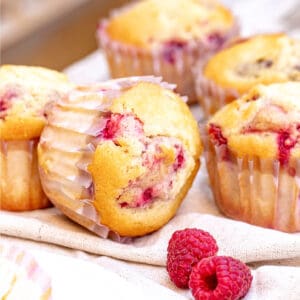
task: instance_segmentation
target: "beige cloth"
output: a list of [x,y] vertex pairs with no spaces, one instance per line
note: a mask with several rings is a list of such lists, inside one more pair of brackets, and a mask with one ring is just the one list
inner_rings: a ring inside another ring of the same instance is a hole
[[[129,244],[122,244],[100,238],[66,218],[54,208],[44,210],[22,213],[0,212],[0,232],[2,241],[17,243],[26,247],[44,249],[89,260],[117,273],[127,280],[135,284],[143,280],[140,284],[146,288],[149,287],[149,280],[165,288],[173,290],[177,293],[178,299],[191,298],[189,292],[176,289],[169,280],[165,269],[167,244],[171,235],[175,230],[188,227],[195,227],[209,231],[217,240],[219,247],[219,254],[232,256],[249,263],[253,271],[254,279],[252,287],[246,299],[281,299],[285,298],[300,300],[300,234],[289,234],[262,228],[229,219],[220,214],[213,201],[209,186],[204,163],[191,189],[177,214],[168,224],[158,231],[150,235],[134,239]],[[19,238],[33,240],[47,244],[27,242]],[[83,251],[76,251],[51,245],[54,244]],[[12,238],[7,236],[18,237],[19,239]]]
[[166,251],[168,240],[174,231],[181,228],[192,227],[200,228],[209,231],[216,239],[219,246],[219,254],[230,255],[247,262],[252,262],[291,258],[300,256],[300,234],[289,234],[250,225],[246,223],[235,221],[221,216],[214,203],[209,189],[204,164],[202,164],[202,168],[184,202],[177,214],[168,224],[158,231],[150,235],[135,239],[127,244],[122,244],[109,240],[102,239],[71,221],[62,215],[55,208],[31,212],[19,213],[0,212],[0,233],[7,235],[56,244],[96,254],[114,257],[119,259],[156,265],[164,266],[166,259]]

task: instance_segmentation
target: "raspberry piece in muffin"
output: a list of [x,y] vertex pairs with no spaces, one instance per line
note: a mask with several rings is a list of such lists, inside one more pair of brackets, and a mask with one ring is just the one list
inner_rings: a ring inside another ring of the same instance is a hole
[[99,136],[104,138],[105,139],[111,139],[113,140],[122,135],[129,135],[132,133],[133,135],[142,134],[143,134],[143,124],[138,118],[131,114],[122,114],[116,113],[118,114],[111,114],[109,118],[107,119],[105,127],[101,132]]
[[227,143],[227,139],[223,136],[222,131],[222,130],[219,126],[212,123],[211,123],[209,127],[209,131],[208,131],[211,137],[216,144],[220,146],[221,145],[226,145]]
[[144,0],[126,6],[112,14],[110,18],[101,22],[98,31],[99,41],[107,57],[111,73],[113,78],[137,75],[147,75],[152,74],[163,77],[166,81],[177,84],[177,90],[180,94],[188,96],[190,102],[196,102],[192,69],[197,61],[203,62],[214,53],[222,48],[238,34],[238,27],[235,19],[229,10],[216,1],[175,0]]
[[196,123],[186,105],[180,97],[171,91],[168,85],[153,77],[142,77],[140,78],[126,78],[75,91],[66,99],[60,102],[49,111],[49,124],[44,130],[39,149],[39,158],[43,186],[51,201],[71,218],[100,235],[106,237],[112,232],[120,236],[140,236],[158,229],[172,218],[188,190],[198,169],[201,146]]
[[0,69],[0,172],[1,176],[0,183],[0,209],[20,211],[49,207],[50,203],[43,192],[40,183],[37,162],[37,144],[42,130],[46,122],[44,114],[44,109],[46,105],[54,100],[60,99],[72,86],[64,75],[58,72],[42,68],[21,66],[3,65]]
[[291,150],[295,145],[298,142],[290,137],[290,133],[287,131],[283,130],[278,133],[278,139],[277,137],[278,145],[278,152],[279,162],[283,165],[288,163],[289,161],[290,154]]
[[266,34],[253,36],[235,43],[223,50],[222,50],[208,60],[204,67],[201,65],[196,71],[196,86],[199,102],[207,116],[211,115],[226,104],[236,99],[248,91],[257,84],[268,84],[292,81],[300,81],[300,69],[298,68],[300,59],[300,41],[291,38],[284,34]]
[[12,103],[14,99],[18,98],[19,95],[18,90],[9,86],[5,88],[4,88],[2,92],[2,94],[0,94],[0,119],[5,119],[8,113],[8,110],[12,107]]
[[173,64],[176,62],[178,54],[179,53],[187,46],[187,43],[183,41],[180,41],[172,40],[165,43],[163,51],[163,56],[164,60],[171,64]]
[[[300,231],[300,204],[298,200],[300,193],[298,182],[299,173],[300,143],[299,125],[300,113],[299,99],[300,95],[300,83],[289,82],[265,86],[261,85],[253,88],[250,92],[239,99],[225,106],[210,119],[204,133],[207,138],[207,164],[210,180],[216,201],[221,210],[227,215],[253,224],[289,232]],[[224,156],[224,144],[229,155]]]

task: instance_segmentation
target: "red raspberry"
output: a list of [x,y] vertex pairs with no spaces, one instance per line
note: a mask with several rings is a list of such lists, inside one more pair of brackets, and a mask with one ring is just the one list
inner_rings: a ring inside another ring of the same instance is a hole
[[231,257],[223,256],[216,256],[203,259],[193,267],[190,277],[189,286],[196,300],[236,300],[245,296],[249,289],[252,281],[252,277],[250,269],[242,262]]
[[191,229],[187,229],[181,230],[174,232],[169,242],[168,248],[167,261],[167,270],[171,279],[177,287],[183,288],[187,288],[190,274],[192,270],[192,266],[198,262],[203,258],[211,256],[216,254],[218,250],[218,247],[215,240],[209,233],[199,229]]

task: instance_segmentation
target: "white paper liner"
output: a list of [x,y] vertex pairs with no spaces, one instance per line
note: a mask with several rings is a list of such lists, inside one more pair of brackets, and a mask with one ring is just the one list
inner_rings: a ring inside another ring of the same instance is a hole
[[39,177],[38,168],[37,149],[38,139],[33,139],[29,140],[9,140],[11,141],[0,140],[0,172],[1,176],[0,181],[0,209],[19,211],[43,208],[50,206],[50,203],[46,197],[42,189]]
[[[96,210],[93,204],[93,198],[94,194],[92,178],[86,167],[91,163],[96,146],[89,142],[98,134],[98,129],[94,125],[100,122],[107,111],[109,105],[102,105],[103,102],[113,100],[112,95],[116,96],[121,93],[129,87],[134,85],[138,82],[152,82],[160,85],[165,88],[172,90],[174,86],[161,81],[161,78],[150,76],[145,77],[136,77],[120,79],[97,84],[71,94],[68,102],[62,100],[58,103],[63,109],[62,113],[53,109],[49,111],[48,118],[48,125],[42,134],[40,141],[40,148],[45,147],[50,162],[54,165],[56,164],[65,167],[65,172],[57,171],[55,166],[50,170],[44,171],[44,167],[40,166],[40,175],[44,191],[55,206],[71,219],[103,238],[109,238],[119,242],[129,242],[131,238],[121,236],[107,227],[101,224],[101,217]],[[98,100],[89,101],[89,97],[85,97],[91,93],[97,94]],[[80,113],[74,115],[79,105],[85,111],[82,118]],[[72,118],[78,122],[71,121],[65,113],[69,108]],[[87,100],[84,102],[82,97]],[[86,117],[90,115],[94,117]]]
[[[100,47],[105,51],[111,74],[113,78],[137,75],[149,75],[162,76],[167,82],[171,82],[177,84],[177,92],[188,97],[188,103],[194,103],[197,99],[195,89],[194,77],[192,69],[198,61],[204,63],[212,55],[217,51],[226,46],[233,38],[238,36],[239,32],[239,25],[236,17],[234,23],[227,32],[220,31],[224,40],[224,44],[217,49],[213,44],[208,42],[204,37],[201,39],[188,41],[181,50],[174,53],[174,62],[170,63],[164,57],[165,44],[161,44],[151,50],[144,48],[140,48],[117,41],[110,38],[106,30],[109,20],[108,18],[101,21],[98,27],[97,35]],[[113,17],[132,7],[132,3],[111,13]]]
[[203,71],[204,65],[199,63],[194,70],[195,78],[195,86],[197,98],[198,101],[203,110],[204,114],[207,118],[212,115],[225,105],[232,101],[241,95],[235,89],[231,88],[224,88],[218,85],[212,80],[209,79],[204,76]]
[[286,232],[300,232],[300,161],[296,159],[291,159],[287,165],[281,166],[278,160],[274,159],[265,159],[257,157],[250,158],[246,157],[239,158],[228,149],[226,145],[217,146],[212,144],[209,139],[205,126],[200,126],[201,135],[203,140],[206,163],[211,185],[215,200],[218,206],[223,213],[232,218],[240,220],[256,225]]
[[0,242],[0,257],[8,261],[24,271],[26,278],[34,283],[39,292],[41,299],[48,300],[52,300],[51,291],[51,280],[47,273],[40,267],[32,255],[18,247],[2,244]]

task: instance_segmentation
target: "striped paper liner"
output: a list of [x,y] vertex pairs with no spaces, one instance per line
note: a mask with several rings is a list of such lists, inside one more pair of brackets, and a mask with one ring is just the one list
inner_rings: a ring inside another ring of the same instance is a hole
[[210,140],[205,126],[200,126],[201,136],[203,141],[205,158],[211,186],[216,204],[224,214],[232,218],[250,223],[255,225],[287,232],[296,232],[300,231],[300,204],[299,200],[300,190],[300,163],[299,159],[290,159],[287,165],[282,166],[277,159],[265,159],[258,157],[238,157],[228,149],[226,145],[214,145]]
[[1,176],[0,181],[0,193],[1,197],[0,202],[0,209],[18,211],[37,209],[49,207],[50,203],[47,198],[42,189],[39,176],[38,169],[37,147],[38,139],[32,139],[30,140],[10,140],[8,141],[0,140],[0,172]]
[[[109,81],[91,86],[71,93],[68,102],[64,101],[59,102],[57,106],[49,112],[48,120],[49,124],[45,129],[41,137],[39,146],[42,154],[46,156],[45,161],[51,161],[51,165],[46,167],[40,166],[40,174],[43,187],[51,202],[67,216],[71,219],[103,238],[108,238],[120,242],[129,242],[131,238],[121,236],[101,223],[101,217],[93,205],[94,195],[94,190],[92,177],[88,170],[88,166],[92,161],[95,150],[95,146],[92,141],[95,140],[101,129],[101,124],[104,126],[103,116],[108,112],[113,99],[121,95],[121,93],[129,87],[139,82],[150,82],[158,84],[167,89],[173,90],[175,86],[161,81],[161,78],[150,76],[134,77]],[[47,150],[43,152],[43,147]]]
[[224,88],[220,86],[213,81],[204,76],[203,71],[204,64],[198,64],[194,70],[195,78],[195,87],[196,91],[197,99],[203,111],[206,118],[208,118],[211,116],[221,108],[230,102],[238,98],[240,95],[235,89],[231,88]]
[[[101,21],[98,27],[97,36],[100,46],[104,51],[106,55],[110,69],[111,75],[113,78],[137,75],[149,75],[162,76],[165,81],[177,84],[177,92],[188,97],[188,103],[195,103],[197,100],[195,89],[194,76],[192,70],[197,61],[203,63],[216,52],[227,45],[231,40],[239,35],[239,25],[236,18],[231,28],[226,31],[220,29],[219,36],[224,42],[217,46],[204,37],[184,42],[181,48],[172,51],[170,59],[166,58],[166,51],[168,43],[159,44],[150,50],[145,48],[140,48],[120,42],[116,40],[112,40],[108,34],[106,29],[109,22],[109,18]],[[114,17],[126,10],[131,8],[132,4],[112,12],[112,16]],[[170,39],[175,42],[176,38]]]

